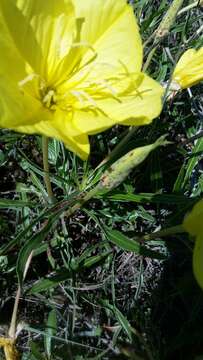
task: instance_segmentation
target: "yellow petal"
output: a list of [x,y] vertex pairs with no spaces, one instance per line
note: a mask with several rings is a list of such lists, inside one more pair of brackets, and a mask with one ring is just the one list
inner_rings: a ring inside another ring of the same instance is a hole
[[185,88],[190,87],[196,84],[202,80],[203,80],[203,47],[198,50],[192,49],[187,50],[181,57],[178,62],[175,68],[173,75],[173,80],[180,85],[181,88]]
[[51,113],[46,108],[42,106],[41,102],[26,93],[22,94],[16,82],[12,81],[11,77],[6,76],[0,76],[0,127],[13,129],[14,127],[26,124],[30,125],[38,121],[51,119],[50,118]]
[[12,79],[18,81],[24,77],[25,75],[25,62],[18,52],[5,24],[1,15],[1,10],[0,12],[0,55],[1,53],[0,60],[0,75],[9,74],[11,75]]
[[87,135],[82,133],[72,125],[71,119],[68,117],[68,113],[58,110],[53,115],[52,120],[47,121],[43,121],[33,124],[32,126],[28,125],[17,127],[14,129],[17,131],[30,134],[39,134],[62,141],[63,141],[66,147],[71,151],[75,153],[84,160],[88,157],[90,150],[89,140]]
[[195,277],[198,283],[203,290],[203,232],[196,238],[195,245],[193,255],[193,269]]
[[162,106],[162,102],[163,88],[155,81],[146,75],[142,73],[138,88],[133,90],[127,95],[119,96],[119,100],[108,97],[106,99],[96,100],[96,104],[101,111],[95,109],[91,111],[85,110],[76,112],[73,121],[76,127],[82,132],[86,132],[89,134],[94,134],[104,130],[116,124],[129,125],[133,125],[138,126],[147,124],[160,114]]
[[79,110],[74,112],[73,122],[75,126],[80,131],[83,133],[88,133],[86,134],[93,135],[102,132],[114,125],[116,125],[114,121],[108,117],[98,112],[91,111],[85,110],[81,111]]
[[[83,18],[84,20],[81,33],[81,41],[86,42],[92,45],[96,52],[98,57],[97,60],[98,63],[105,63],[117,66],[120,59],[127,66],[129,71],[140,71],[142,63],[142,46],[138,28],[132,7],[127,4],[125,0],[109,0],[104,2],[104,0],[88,0],[84,1],[78,0],[74,0],[77,16]],[[93,56],[90,51],[83,60],[84,64],[89,57]]]
[[54,76],[59,62],[63,59],[70,49],[75,29],[75,23],[74,8],[71,0],[50,0],[46,1],[38,0],[1,0],[0,7],[6,24],[15,43],[23,58],[28,62],[31,67],[33,72],[43,76],[47,80]]
[[203,199],[202,199],[196,203],[191,212],[187,215],[185,219],[184,218],[183,226],[187,232],[189,232],[191,235],[196,236],[203,234]]

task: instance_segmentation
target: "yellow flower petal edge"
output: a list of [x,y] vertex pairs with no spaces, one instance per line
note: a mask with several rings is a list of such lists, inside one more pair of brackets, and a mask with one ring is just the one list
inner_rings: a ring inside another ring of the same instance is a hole
[[184,220],[183,225],[184,229],[188,232],[193,236],[195,236],[195,244],[193,254],[193,269],[194,275],[198,283],[203,290],[203,199],[202,199],[196,203],[192,210],[186,217]]
[[194,236],[198,236],[198,235],[203,233],[203,199],[202,199],[196,203],[192,210],[185,218],[183,224],[184,229],[192,235]]
[[195,244],[193,255],[193,271],[196,279],[201,288],[203,289],[203,233],[199,235],[198,235],[196,239]]
[[202,80],[203,80],[203,47],[201,47],[201,48],[197,50],[193,49],[190,49],[185,52],[181,57],[178,62],[173,73],[173,81],[179,85],[182,89],[190,87],[196,84]]
[[88,136],[105,130],[116,124],[131,125],[142,125],[150,123],[161,112],[163,88],[155,81],[141,72],[142,60],[142,44],[137,23],[131,6],[127,4],[126,0],[51,0],[47,1],[37,0],[0,0],[0,127],[31,134],[40,134],[63,141],[66,147],[84,160],[88,157],[90,150]]

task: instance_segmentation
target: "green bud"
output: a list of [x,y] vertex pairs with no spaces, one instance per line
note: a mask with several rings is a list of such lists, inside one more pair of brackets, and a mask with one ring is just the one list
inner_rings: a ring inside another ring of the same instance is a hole
[[99,185],[99,189],[106,189],[110,190],[116,187],[122,183],[132,170],[145,160],[152,150],[156,149],[157,147],[166,145],[172,143],[164,139],[167,137],[165,135],[157,139],[155,143],[137,148],[132,150],[126,154],[118,160],[105,171],[101,178]]
[[170,29],[174,22],[177,14],[182,5],[184,1],[185,0],[173,0],[168,11],[166,13],[157,30],[156,31],[156,39],[154,40],[158,40],[162,38],[168,34],[170,30]]

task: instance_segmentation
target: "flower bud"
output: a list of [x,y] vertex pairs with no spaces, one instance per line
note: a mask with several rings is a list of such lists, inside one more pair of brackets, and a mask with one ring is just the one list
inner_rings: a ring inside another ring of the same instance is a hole
[[157,139],[155,143],[137,148],[132,150],[126,154],[118,160],[106,170],[101,178],[99,185],[100,189],[106,189],[110,190],[116,187],[122,183],[132,170],[145,160],[152,150],[153,150],[160,146],[166,145],[170,143],[169,141],[165,140],[166,134]]

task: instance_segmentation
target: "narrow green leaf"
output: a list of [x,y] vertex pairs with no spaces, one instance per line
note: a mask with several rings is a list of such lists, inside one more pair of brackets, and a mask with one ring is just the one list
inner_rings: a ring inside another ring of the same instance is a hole
[[44,340],[45,344],[45,347],[48,358],[49,359],[51,358],[52,350],[52,337],[56,335],[57,329],[57,321],[56,310],[54,309],[52,310],[51,310],[48,316],[48,318],[46,326],[46,335]]
[[9,209],[16,210],[20,208],[29,207],[36,207],[36,203],[29,202],[20,200],[1,199],[0,200],[0,209]]
[[182,184],[182,189],[186,188],[185,187],[185,186],[190,179],[192,174],[192,172],[198,161],[203,152],[203,138],[199,138],[201,139],[198,139],[196,144],[192,152],[191,157],[188,162],[187,164],[186,171],[183,183]]
[[132,342],[132,331],[131,326],[128,320],[127,319],[115,305],[111,305],[108,300],[102,300],[101,302],[103,306],[111,311],[114,315],[121,326],[123,330],[127,335],[130,341]]
[[54,139],[51,139],[49,142],[48,147],[48,151],[49,163],[51,164],[56,165],[60,150],[60,142]]
[[130,202],[143,203],[172,204],[184,204],[191,201],[192,200],[183,195],[166,194],[146,193],[133,194],[129,193],[127,194],[119,193],[115,193],[115,191],[112,195],[111,193],[105,195],[105,197],[109,200],[123,202]]
[[74,204],[77,200],[75,200],[74,196],[70,195],[69,198],[71,200],[64,200],[55,204],[51,207],[47,209],[42,211],[39,216],[36,217],[29,226],[28,226],[22,231],[13,239],[10,240],[9,243],[5,244],[0,247],[0,255],[4,255],[14,247],[17,245],[21,245],[21,241],[25,242],[26,237],[32,230],[35,225],[43,221],[44,220],[45,222],[47,218],[50,219],[53,217],[53,214],[58,214],[57,219],[60,215],[62,213],[68,208]]
[[89,268],[94,265],[101,261],[102,260],[110,254],[110,253],[108,250],[107,252],[103,252],[105,253],[99,255],[93,256],[85,260],[83,266],[87,268]]
[[45,360],[45,357],[41,354],[37,344],[33,342],[31,342],[30,345],[31,354],[32,358],[30,359],[35,360]]
[[6,157],[3,151],[1,149],[0,151],[0,166],[4,165],[4,164],[6,161]]
[[180,169],[177,177],[173,187],[173,193],[179,193],[182,189],[182,185],[184,181],[185,173],[185,165],[186,167],[185,162],[181,167]]
[[118,308],[114,306],[114,312],[115,316],[117,319],[117,320],[122,327],[123,331],[125,331],[125,332],[127,335],[131,343],[132,341],[132,333],[131,326],[128,320],[127,319],[121,312]]
[[19,282],[22,286],[23,279],[23,276],[26,263],[29,256],[33,250],[34,250],[44,241],[48,234],[51,229],[52,225],[53,225],[52,222],[48,222],[48,224],[44,226],[44,228],[36,234],[35,235],[28,239],[20,251],[19,256],[17,262],[17,267],[16,269],[19,281]]
[[117,230],[112,230],[105,226],[104,228],[103,226],[104,232],[108,240],[120,248],[126,251],[134,252],[135,253],[143,256],[157,259],[162,260],[166,259],[165,255],[151,249],[147,248],[135,240],[129,238]]
[[120,248],[126,251],[134,252],[135,253],[140,254],[140,243],[130,239],[121,233],[120,231],[116,230],[109,229],[109,228],[105,226],[104,228],[104,232],[108,240],[119,247]]
[[53,275],[48,278],[44,278],[35,283],[32,287],[32,288],[27,291],[28,294],[34,294],[39,293],[43,291],[54,288],[54,287],[58,286],[58,284],[66,280],[71,277],[71,272],[65,269],[64,269],[54,274],[56,275]]
[[48,195],[47,194],[47,190],[46,192],[45,188],[40,180],[36,174],[32,171],[30,171],[30,175],[31,175],[30,177],[33,184],[45,199],[46,199]]

